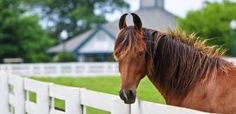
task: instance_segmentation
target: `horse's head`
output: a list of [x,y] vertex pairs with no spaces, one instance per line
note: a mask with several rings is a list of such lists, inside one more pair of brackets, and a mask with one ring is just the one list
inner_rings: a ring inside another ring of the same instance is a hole
[[130,104],[135,102],[136,94],[136,89],[140,81],[146,74],[146,60],[145,62],[146,47],[142,25],[140,18],[136,14],[132,13],[131,13],[133,17],[134,26],[129,26],[127,27],[126,23],[125,18],[127,14],[122,15],[120,19],[119,26],[120,30],[117,36],[116,43],[115,41],[114,55],[119,64],[119,71],[121,75],[121,85],[120,96],[122,100],[124,100],[125,103]]

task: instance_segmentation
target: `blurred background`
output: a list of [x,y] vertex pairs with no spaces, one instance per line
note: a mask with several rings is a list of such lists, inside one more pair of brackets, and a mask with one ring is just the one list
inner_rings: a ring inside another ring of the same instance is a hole
[[209,45],[220,45],[228,50],[226,54],[228,56],[236,56],[236,0],[150,0],[0,0],[0,63],[26,63],[49,62],[101,62],[114,61],[112,53],[116,34],[118,30],[118,20],[121,15],[126,12],[135,12],[141,17],[144,27],[150,28],[165,32],[166,30],[180,27],[188,33],[194,32],[203,39],[209,39]]
[[[226,56],[231,57],[236,57],[236,0],[0,0],[0,71],[5,71],[19,75],[42,81],[49,82],[51,87],[52,83],[88,89],[117,95],[120,87],[120,82],[118,66],[113,57],[113,49],[116,36],[118,29],[118,20],[123,13],[132,12],[137,13],[141,18],[144,27],[153,29],[164,32],[177,27],[181,28],[188,33],[194,32],[203,39],[208,39],[208,45],[220,45],[227,50]],[[140,82],[137,95],[139,99],[159,103],[166,103],[161,95],[157,90],[150,82],[147,78]],[[55,98],[55,109],[65,110],[66,101]],[[88,114],[110,114],[109,112],[98,110],[88,106]],[[30,101],[37,103],[37,91],[30,93],[27,89]],[[6,91],[14,90],[12,84],[3,82],[1,86],[4,84],[10,89]],[[15,113],[14,108],[7,102],[8,109]],[[131,17],[128,15],[127,20],[128,25],[132,25]],[[4,78],[5,74],[0,74],[0,79],[7,79],[4,81],[8,82],[7,78]],[[228,58],[229,61],[236,63],[236,58]],[[61,93],[67,93],[67,91],[60,89]],[[35,84],[27,86],[34,87]],[[35,89],[38,90],[38,85]],[[100,97],[95,99],[101,99]]]

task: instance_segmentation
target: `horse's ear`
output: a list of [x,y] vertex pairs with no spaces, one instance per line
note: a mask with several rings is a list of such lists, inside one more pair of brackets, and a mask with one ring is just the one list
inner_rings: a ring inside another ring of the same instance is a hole
[[140,18],[137,14],[133,13],[130,14],[133,16],[133,21],[134,25],[137,29],[141,31],[142,29],[142,23]]
[[126,19],[125,21],[127,14],[126,12],[125,14],[124,14],[120,17],[119,24],[119,29],[122,29],[127,27],[126,23]]

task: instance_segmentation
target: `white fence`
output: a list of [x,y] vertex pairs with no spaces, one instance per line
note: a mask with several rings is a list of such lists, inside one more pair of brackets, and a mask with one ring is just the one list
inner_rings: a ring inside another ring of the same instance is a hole
[[[110,62],[94,63],[86,63],[77,62],[73,63],[40,63],[20,64],[0,64],[0,71],[4,71],[16,74],[19,74],[23,76],[106,76],[117,75],[119,74],[118,69],[118,64],[114,62]],[[224,58],[227,60],[231,62],[236,63],[236,59],[234,58]]]
[[[189,109],[170,106],[143,101],[138,101],[134,104],[130,105],[125,104],[120,100],[118,96],[116,96],[104,93],[98,92],[93,91],[82,88],[77,88],[58,85],[50,83],[41,82],[16,75],[13,75],[8,73],[0,72],[0,114],[86,114],[86,108],[87,106],[107,111],[113,114],[159,114],[157,113],[164,114],[206,114],[206,113]],[[65,106],[64,107],[64,111],[55,108],[55,99],[59,99],[64,101]],[[34,93],[37,101],[30,101],[30,93]]]
[[73,63],[39,63],[19,64],[0,64],[0,70],[16,74],[19,74],[25,76],[101,76],[114,75],[118,75],[118,67],[117,63],[112,62],[92,63],[84,63],[77,62]]

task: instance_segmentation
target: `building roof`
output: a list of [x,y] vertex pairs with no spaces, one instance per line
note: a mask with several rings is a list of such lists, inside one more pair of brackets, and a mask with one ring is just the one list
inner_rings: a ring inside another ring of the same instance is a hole
[[[152,8],[145,8],[141,9],[136,12],[135,13],[139,15],[142,21],[143,25],[144,26],[142,27],[155,29],[159,31],[165,31],[169,29],[175,28],[176,24],[176,16],[165,10],[161,8],[155,7]],[[71,39],[64,43],[66,53],[67,52],[72,52],[76,51],[77,47],[78,47],[90,37],[94,34],[97,30],[102,28],[109,36],[113,36],[115,38],[116,35],[118,31],[118,24],[119,20],[116,20],[116,21],[104,24],[99,27],[94,28],[86,32]],[[53,47],[48,50],[49,53],[55,53],[62,52],[63,50],[63,45],[59,44],[59,45]],[[129,16],[127,16],[127,24],[130,25],[129,23],[132,23],[132,18]]]
[[[169,29],[177,27],[176,26],[176,16],[169,12],[163,9],[156,7],[152,8],[147,8],[140,10],[139,10],[136,12],[135,13],[139,15],[141,19],[144,28],[150,28],[161,31],[165,31]],[[119,20],[117,20],[111,23],[104,24],[103,27],[113,34],[116,35],[116,34],[118,30],[118,24]],[[130,23],[134,23],[132,22],[132,18],[129,14],[127,17],[127,24],[130,25]]]
[[[80,35],[76,36],[73,38],[69,40],[64,43],[65,49],[64,51],[68,52],[72,52],[86,40],[90,35],[96,31],[95,29],[92,29]],[[48,53],[54,53],[63,52],[63,45],[61,44],[59,44],[53,47],[49,48]]]

